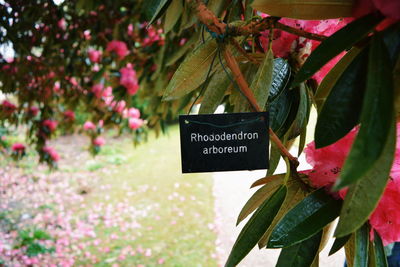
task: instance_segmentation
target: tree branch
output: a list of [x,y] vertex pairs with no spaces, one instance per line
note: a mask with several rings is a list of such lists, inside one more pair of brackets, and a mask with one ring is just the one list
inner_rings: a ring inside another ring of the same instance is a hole
[[[238,64],[235,59],[232,55],[229,50],[224,47],[223,54],[228,66],[231,70],[234,76],[234,78],[238,85],[241,91],[249,102],[251,106],[254,111],[260,112],[263,110],[259,106],[255,97],[248,85],[242,74]],[[281,155],[288,158],[292,165],[296,167],[299,165],[297,158],[291,155],[287,149],[271,128],[269,128],[269,133],[271,141],[274,142],[280,151]]]

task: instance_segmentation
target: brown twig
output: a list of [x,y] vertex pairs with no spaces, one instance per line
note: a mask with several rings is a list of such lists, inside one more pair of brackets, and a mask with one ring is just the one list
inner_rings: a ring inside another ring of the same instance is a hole
[[[238,64],[235,59],[232,55],[229,50],[224,47],[223,54],[225,60],[228,66],[231,70],[234,75],[234,78],[238,85],[241,91],[245,96],[254,111],[260,112],[263,110],[259,106],[255,97],[248,85],[242,74]],[[287,149],[271,128],[269,128],[269,132],[271,141],[275,143],[282,155],[283,156],[288,158],[292,165],[296,167],[299,165],[297,158],[291,155]]]
[[[262,110],[259,106],[255,97],[253,93],[249,87],[242,73],[236,60],[233,56],[229,50],[223,47],[223,55],[226,62],[228,66],[231,70],[233,74],[234,78],[238,85],[241,91],[249,102],[253,110],[260,112]],[[226,24],[222,22],[217,18],[213,12],[208,9],[204,3],[200,0],[186,0],[192,7],[195,11],[200,21],[205,24],[208,29],[220,35],[225,33],[227,29]],[[291,155],[290,153],[273,131],[270,127],[269,129],[270,137],[271,141],[275,143],[280,151],[281,155],[288,158],[292,166],[296,168],[299,164],[297,158]],[[250,24],[242,27],[234,28],[234,31],[238,30],[238,32],[247,33],[243,35],[249,35],[248,30],[252,31],[255,29],[251,26],[252,22]],[[269,23],[275,24],[278,18],[274,18],[264,21],[270,21]],[[233,28],[229,28],[230,32]],[[255,23],[254,26],[258,26]]]
[[218,34],[224,34],[228,29],[230,36],[242,36],[258,34],[263,31],[275,28],[284,31],[309,39],[319,41],[323,41],[328,37],[321,35],[312,33],[280,23],[279,21],[280,17],[268,17],[261,20],[257,20],[253,21],[246,25],[242,26],[231,26],[231,24],[228,28],[226,24],[218,19],[213,12],[209,10],[205,4],[200,0],[186,0],[196,12],[196,14],[200,21],[207,26],[209,30]]

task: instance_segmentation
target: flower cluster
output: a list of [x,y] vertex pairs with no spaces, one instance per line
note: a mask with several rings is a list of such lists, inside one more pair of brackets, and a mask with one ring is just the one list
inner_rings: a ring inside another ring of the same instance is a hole
[[[400,241],[400,122],[397,125],[397,141],[395,159],[390,172],[390,179],[382,197],[376,208],[370,217],[370,224],[380,235],[385,245],[393,242]],[[343,165],[349,152],[358,130],[359,129],[355,128],[343,138],[331,145],[319,149],[315,149],[315,142],[308,144],[305,150],[307,162],[314,168],[307,172],[310,179],[314,187],[326,187],[329,189],[334,183],[340,174]],[[347,189],[342,189],[339,193],[340,198],[344,198]]]

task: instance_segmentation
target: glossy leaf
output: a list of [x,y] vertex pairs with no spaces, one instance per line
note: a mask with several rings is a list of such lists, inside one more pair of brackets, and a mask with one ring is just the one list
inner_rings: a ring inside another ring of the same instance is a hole
[[340,214],[340,218],[335,232],[335,236],[342,237],[347,235],[353,232],[361,226],[369,217],[377,205],[380,198],[383,193],[387,183],[395,152],[396,136],[396,127],[394,121],[392,120],[392,125],[387,143],[386,143],[384,151],[379,159],[363,178],[354,184],[350,186],[343,203],[343,207]]
[[361,228],[356,231],[355,236],[355,249],[354,266],[361,267],[368,267],[368,258],[369,238],[369,229],[368,225],[364,224]]
[[257,72],[251,83],[250,87],[253,92],[256,99],[260,107],[264,107],[267,102],[269,94],[269,89],[271,86],[274,61],[272,50],[269,50],[266,54],[264,59],[258,68]]
[[324,147],[334,143],[343,137],[358,124],[362,107],[363,98],[365,89],[366,79],[365,73],[366,73],[368,58],[368,49],[364,49],[348,66],[344,71],[333,87],[322,108],[319,114],[315,130],[315,142],[316,148]]
[[221,68],[213,75],[207,87],[200,107],[199,114],[209,114],[214,113],[217,108],[221,103],[224,97],[226,91],[231,82],[229,78],[225,72]]
[[225,266],[228,267],[236,266],[251,250],[257,243],[258,241],[269,226],[278,211],[284,200],[286,195],[287,190],[286,186],[283,185],[268,199],[263,202],[262,204],[252,216],[243,228],[238,237],[234,245],[226,263]]
[[153,16],[149,22],[149,25],[153,24],[152,23],[158,19],[163,15],[165,11],[168,7],[172,0],[160,0],[159,2],[158,0],[158,5],[153,15]]
[[259,241],[258,244],[259,248],[265,247],[272,232],[272,231],[278,223],[286,214],[290,209],[296,205],[306,197],[309,192],[307,188],[305,188],[303,184],[296,178],[290,177],[287,183],[288,191],[284,201],[279,211],[272,222],[270,226]]
[[313,0],[282,0],[277,2],[276,0],[255,0],[252,5],[253,8],[257,10],[272,16],[308,20],[319,20],[337,18],[348,17],[352,16],[352,11],[353,1],[349,0],[321,0],[317,1]]
[[332,68],[324,78],[321,83],[318,87],[314,97],[318,112],[320,112],[322,107],[331,91],[337,82],[349,65],[359,53],[361,51],[358,47],[353,47],[350,51],[346,53],[340,61]]
[[168,8],[166,12],[164,24],[164,29],[165,33],[167,33],[172,30],[172,29],[175,25],[181,16],[183,9],[182,1],[180,0],[172,0],[172,1]]
[[[174,74],[165,91],[163,100],[172,100],[180,97],[194,90],[200,86],[206,79],[207,74],[210,66],[217,50],[217,45],[214,40],[210,40],[203,44],[198,47],[189,55],[185,59],[178,68]],[[214,69],[211,73],[216,70]]]
[[341,249],[347,243],[351,236],[352,235],[349,235],[345,236],[336,238],[329,252],[329,256],[332,255]]
[[374,230],[374,241],[372,242],[374,250],[374,259],[373,266],[380,267],[387,267],[388,265],[387,258],[383,244],[381,238],[378,233]]
[[353,183],[362,178],[378,159],[382,155],[392,124],[394,117],[394,103],[393,105],[394,94],[392,76],[392,70],[388,53],[386,47],[377,32],[372,39],[371,46],[369,52],[367,84],[363,103],[361,116],[360,120],[361,126],[348,157],[345,162],[340,177],[336,182],[334,188],[337,190]]
[[374,29],[374,28],[382,19],[382,17],[375,14],[369,14],[350,23],[336,32],[323,42],[313,51],[295,77],[292,86],[293,87],[308,79],[333,58],[343,51],[350,48]]
[[272,232],[267,247],[272,248],[278,248],[290,246],[298,243],[308,238],[321,230],[325,226],[336,218],[339,214],[341,206],[341,201],[333,198],[326,193],[324,188],[321,188],[308,196],[289,211],[276,226]]
[[322,230],[316,234],[308,239],[301,242],[295,245],[289,247],[283,248],[281,252],[277,262],[276,267],[309,267],[313,262],[317,256],[319,251],[319,248],[322,236]]
[[237,221],[237,225],[250,214],[255,210],[279,188],[283,183],[284,174],[280,174],[278,175],[271,176],[265,178],[265,185],[258,189],[246,203],[243,207],[238,217]]
[[271,86],[269,90],[269,94],[268,101],[270,103],[280,96],[287,86],[288,86],[291,75],[291,69],[287,61],[281,58],[277,58],[275,59],[274,60],[274,65],[272,75],[272,81]]
[[290,97],[292,93],[288,90],[284,90],[286,91],[282,94],[270,104],[268,105],[269,117],[270,126],[273,131],[276,132],[283,126],[289,114],[293,99]]
[[300,135],[303,130],[303,128],[306,128],[308,120],[310,110],[311,102],[309,102],[308,93],[305,85],[303,84],[302,83],[298,89],[299,91],[299,103],[296,116],[289,129],[289,134],[288,139],[292,139],[298,137],[296,136]]

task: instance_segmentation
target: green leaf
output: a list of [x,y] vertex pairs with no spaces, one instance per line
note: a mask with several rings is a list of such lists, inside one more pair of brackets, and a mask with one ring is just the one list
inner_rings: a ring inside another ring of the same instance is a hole
[[332,255],[338,251],[347,243],[351,236],[352,235],[347,235],[342,237],[336,238],[329,252],[329,256]]
[[258,68],[258,70],[250,86],[251,90],[252,90],[257,101],[260,107],[264,107],[267,102],[269,94],[269,89],[271,86],[274,63],[274,60],[272,50],[269,50],[266,54],[264,59]]
[[283,248],[281,252],[277,262],[276,267],[308,267],[311,265],[318,254],[319,250],[319,246],[321,241],[322,235],[322,230],[308,239],[303,241],[302,242],[289,247]]
[[354,233],[350,235],[350,239],[348,241],[345,245],[345,250],[346,262],[348,266],[348,267],[352,267],[354,266],[355,250],[355,233]]
[[[200,86],[206,79],[207,74],[215,54],[217,51],[217,45],[215,41],[211,39],[198,47],[189,55],[186,58],[177,69],[167,87],[164,95],[163,100],[171,100],[176,99],[194,90]],[[212,69],[211,74],[215,71],[215,68]]]
[[270,225],[267,230],[259,241],[258,244],[259,248],[265,247],[274,228],[290,209],[296,205],[306,197],[309,191],[305,188],[303,184],[297,178],[291,177],[287,183],[287,193],[284,201],[279,210],[279,211]]
[[158,3],[157,9],[155,11],[152,18],[151,19],[148,25],[150,25],[164,14],[166,9],[167,9],[170,4],[172,0],[159,0]]
[[353,47],[350,51],[346,53],[343,57],[329,72],[324,78],[321,83],[318,87],[314,97],[318,112],[320,112],[322,107],[324,104],[330,92],[349,65],[359,53],[361,51],[358,47]]
[[288,212],[277,225],[272,232],[267,247],[270,248],[279,248],[291,246],[305,240],[319,231],[338,216],[341,206],[341,201],[333,198],[327,194],[324,188],[321,188],[308,196],[299,203]]
[[224,97],[226,91],[231,82],[225,71],[222,68],[214,74],[211,79],[204,94],[203,100],[202,100],[199,112],[201,114],[210,114],[214,113],[217,108],[220,104]]
[[165,64],[166,66],[170,66],[174,64],[186,54],[188,50],[193,49],[195,45],[198,40],[198,34],[194,34],[184,45],[175,51],[170,55],[167,55],[168,57]]
[[378,233],[374,230],[374,240],[372,244],[373,244],[374,252],[374,260],[373,266],[380,267],[387,267],[388,265],[387,259],[385,251],[381,238]]
[[305,85],[303,84],[302,83],[298,89],[299,91],[299,103],[296,116],[291,125],[288,131],[289,133],[288,140],[293,139],[300,135],[303,130],[303,128],[306,128],[310,110],[311,102],[309,102],[308,93]]
[[269,95],[268,102],[270,103],[272,102],[281,95],[285,88],[287,88],[291,75],[291,70],[290,66],[287,61],[281,58],[277,58],[275,59],[274,60],[274,65],[272,75],[272,81],[271,86],[269,90]]
[[262,204],[252,216],[243,228],[238,237],[233,247],[231,252],[225,265],[227,267],[236,266],[251,250],[255,246],[262,235],[265,232],[275,216],[283,202],[285,198],[287,190],[286,186],[282,185],[269,199],[265,200]]
[[343,168],[340,178],[336,182],[334,189],[338,190],[353,183],[363,177],[378,159],[382,154],[392,126],[394,118],[394,106],[393,101],[394,97],[394,93],[390,60],[386,47],[378,32],[372,38],[369,54],[368,67],[367,86],[363,102],[362,111],[360,120],[361,126],[348,157],[345,162]]
[[276,99],[271,103],[268,105],[269,117],[270,126],[271,128],[275,133],[284,126],[285,122],[288,117],[291,110],[291,107],[294,101],[294,90],[289,90],[286,88],[282,94]]
[[395,152],[396,136],[396,128],[394,120],[392,119],[392,125],[388,140],[385,145],[385,148],[380,158],[362,179],[350,186],[345,198],[337,227],[335,231],[335,236],[340,237],[345,236],[353,232],[361,226],[369,217],[377,205],[380,198],[383,193],[387,183]]
[[378,16],[375,14],[369,14],[350,23],[332,35],[320,44],[311,54],[302,67],[296,75],[292,84],[293,87],[308,79],[322,67],[341,52],[348,49],[374,29],[374,28],[383,18],[382,16]]
[[237,225],[250,214],[255,210],[267,199],[280,187],[283,183],[284,174],[280,174],[274,176],[266,177],[266,184],[257,190],[252,196],[246,203],[243,207],[238,217],[236,225]]
[[368,58],[368,49],[363,49],[349,65],[334,85],[319,114],[315,130],[315,144],[317,149],[334,143],[343,137],[358,124],[362,108],[362,104],[366,81],[365,73],[366,73]]
[[367,224],[364,224],[355,234],[355,249],[354,266],[361,267],[368,267],[368,258],[369,238],[369,228]]
[[172,1],[166,12],[166,14],[164,24],[164,29],[165,33],[167,33],[172,30],[175,25],[181,16],[183,9],[182,1],[180,0],[172,0]]
[[267,176],[272,175],[273,175],[279,164],[280,158],[280,151],[277,146],[273,143],[271,141],[271,147],[269,157],[269,167],[267,171]]

